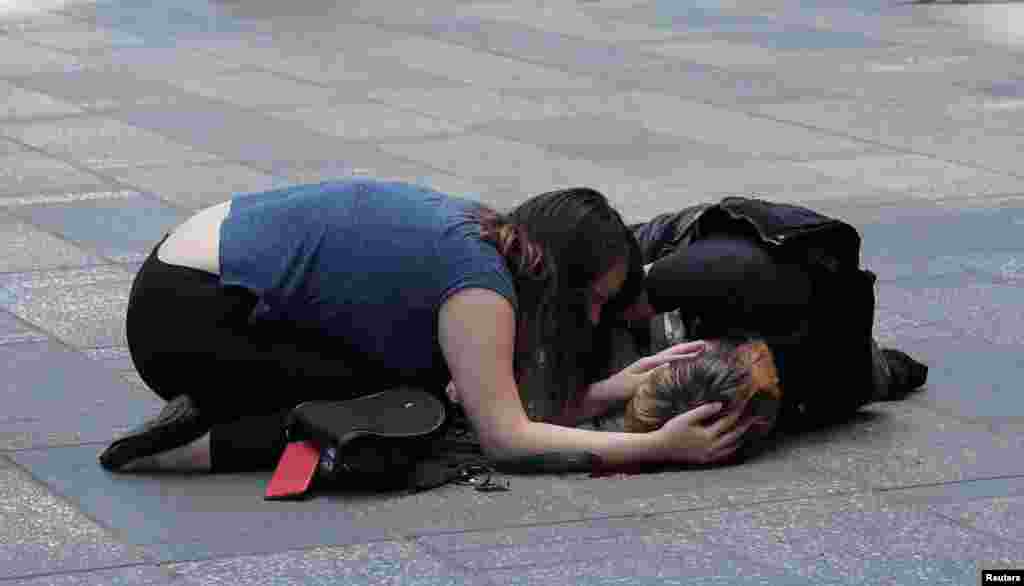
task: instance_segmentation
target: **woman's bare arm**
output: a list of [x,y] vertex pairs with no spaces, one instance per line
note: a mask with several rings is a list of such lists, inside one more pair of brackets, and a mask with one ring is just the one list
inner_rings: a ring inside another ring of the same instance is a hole
[[731,453],[748,424],[736,425],[739,415],[728,416],[709,426],[698,425],[719,410],[718,406],[706,405],[675,418],[673,424],[651,433],[620,433],[592,431],[530,421],[523,408],[513,374],[515,316],[511,304],[497,293],[482,289],[466,289],[450,297],[441,308],[439,319],[440,343],[463,408],[472,422],[486,455],[499,460],[552,452],[591,452],[610,466],[634,462],[708,462]]

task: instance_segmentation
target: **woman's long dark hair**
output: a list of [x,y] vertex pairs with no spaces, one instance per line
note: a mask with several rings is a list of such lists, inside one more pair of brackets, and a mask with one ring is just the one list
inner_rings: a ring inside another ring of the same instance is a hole
[[515,278],[519,308],[515,363],[517,380],[528,413],[536,419],[554,419],[580,397],[579,392],[602,375],[606,363],[607,327],[594,327],[588,319],[588,291],[593,282],[625,259],[628,265],[627,281],[621,292],[606,305],[605,315],[617,310],[641,292],[643,276],[639,247],[620,216],[600,192],[587,188],[573,188],[545,193],[532,198],[505,215],[484,209],[480,213],[481,237],[495,245],[504,257]]

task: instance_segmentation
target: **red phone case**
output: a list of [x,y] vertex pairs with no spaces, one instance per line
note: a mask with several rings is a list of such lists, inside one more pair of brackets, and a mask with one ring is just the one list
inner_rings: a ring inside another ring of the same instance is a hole
[[302,498],[307,495],[318,465],[320,456],[320,447],[313,441],[296,441],[288,444],[283,453],[267,488],[265,495],[265,500],[278,500]]

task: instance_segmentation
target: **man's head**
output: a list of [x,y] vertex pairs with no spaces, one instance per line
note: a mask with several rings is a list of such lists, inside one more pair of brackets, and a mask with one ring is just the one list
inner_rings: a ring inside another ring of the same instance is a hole
[[646,432],[659,428],[672,417],[707,403],[722,402],[726,405],[719,416],[741,409],[752,415],[765,418],[770,423],[752,427],[747,438],[767,435],[774,425],[782,395],[773,354],[764,341],[758,338],[720,338],[707,341],[708,349],[695,359],[673,362],[655,372],[649,384],[642,386],[627,406],[625,428],[629,432]]

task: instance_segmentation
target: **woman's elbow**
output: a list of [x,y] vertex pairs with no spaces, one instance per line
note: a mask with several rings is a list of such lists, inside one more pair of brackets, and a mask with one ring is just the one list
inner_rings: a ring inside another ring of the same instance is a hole
[[529,421],[525,420],[521,422],[509,423],[499,426],[492,426],[484,432],[478,432],[482,453],[488,458],[495,461],[513,458],[529,451]]

